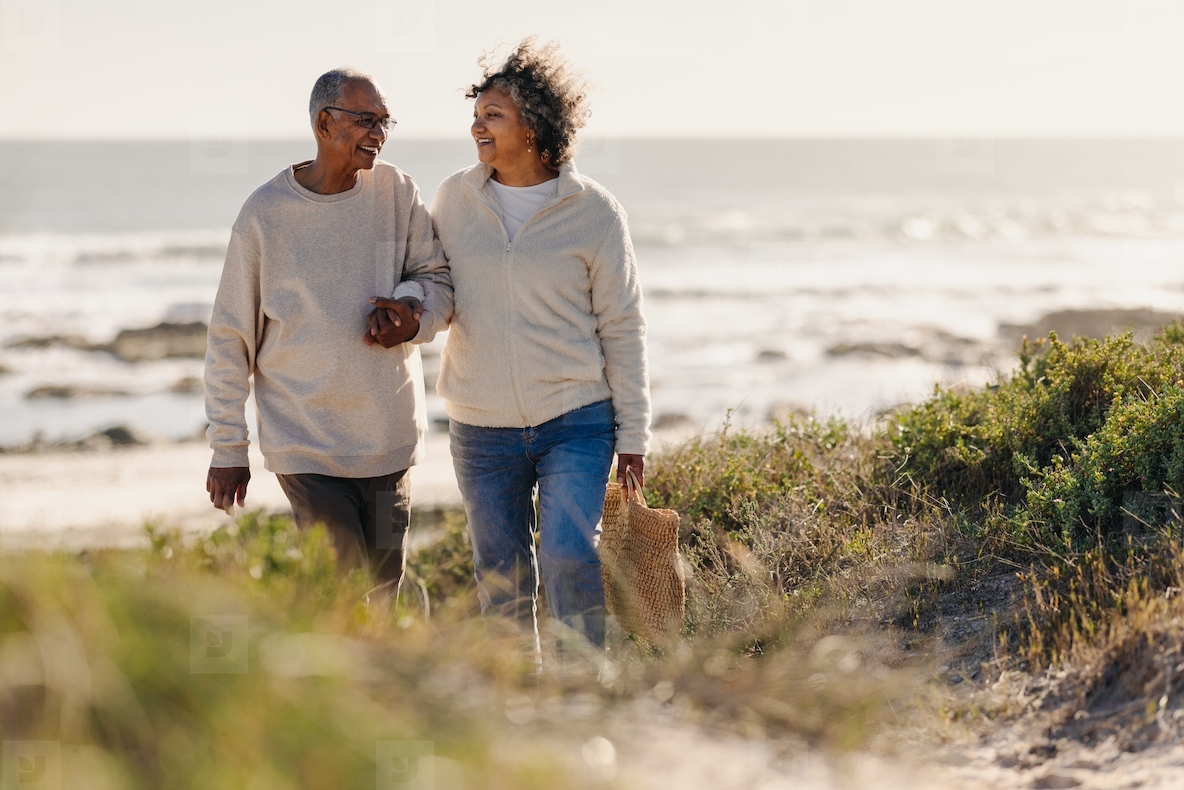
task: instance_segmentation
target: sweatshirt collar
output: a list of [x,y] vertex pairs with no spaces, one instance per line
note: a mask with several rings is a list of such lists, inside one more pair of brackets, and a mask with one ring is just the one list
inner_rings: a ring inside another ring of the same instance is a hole
[[[585,188],[578,175],[574,162],[569,161],[560,166],[558,179],[556,200],[560,200],[584,190]],[[467,171],[464,177],[467,182],[479,193],[486,189],[487,183],[493,175],[493,168],[485,163],[477,163]]]
[[366,181],[370,178],[372,172],[364,169],[359,170],[357,181],[354,186],[347,190],[339,193],[327,194],[316,193],[302,186],[296,179],[294,174],[296,170],[306,166],[312,162],[303,162],[287,167],[284,172],[285,179],[290,188],[298,195],[307,200],[318,203],[335,203],[348,200],[364,190]]

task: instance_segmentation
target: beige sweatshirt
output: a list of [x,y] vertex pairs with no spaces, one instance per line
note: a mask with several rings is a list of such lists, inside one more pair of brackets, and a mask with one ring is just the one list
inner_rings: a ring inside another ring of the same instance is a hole
[[433,200],[432,217],[450,267],[455,293],[455,308],[437,387],[452,420],[481,427],[534,427],[582,406],[612,398],[617,424],[616,452],[642,455],[648,450],[650,413],[644,322],[635,259],[623,209],[608,192],[567,163],[560,170],[556,194],[519,228],[511,243],[503,226],[498,201],[488,182],[492,169],[481,163],[446,178]]
[[[234,225],[208,335],[204,386],[214,467],[247,466],[248,433],[243,411],[253,374],[260,446],[268,469],[279,474],[317,473],[341,477],[374,477],[396,472],[422,460],[421,440],[427,429],[419,344],[445,327],[452,310],[452,291],[446,263],[414,180],[393,166],[380,160],[372,170],[361,170],[355,188],[329,196],[308,191],[296,181],[290,166],[250,196]],[[370,297],[420,295],[426,308],[415,339],[390,349],[364,344]]]

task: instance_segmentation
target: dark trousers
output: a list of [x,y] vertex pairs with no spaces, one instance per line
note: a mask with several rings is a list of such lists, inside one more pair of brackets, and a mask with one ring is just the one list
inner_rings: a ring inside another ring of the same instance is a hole
[[370,478],[343,478],[317,474],[276,475],[291,505],[298,527],[305,530],[319,523],[325,525],[332,538],[341,569],[367,568],[377,583],[395,593],[403,576],[407,535],[410,517],[410,484],[407,469],[389,475]]

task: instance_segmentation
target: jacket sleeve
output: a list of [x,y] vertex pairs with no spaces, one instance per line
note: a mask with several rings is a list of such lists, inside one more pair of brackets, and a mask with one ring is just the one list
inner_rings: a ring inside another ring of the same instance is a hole
[[411,207],[408,225],[406,254],[403,271],[403,278],[396,290],[396,297],[416,294],[400,291],[405,285],[418,284],[423,290],[422,301],[424,308],[419,331],[410,342],[417,344],[430,342],[437,333],[447,328],[453,312],[453,288],[448,263],[434,229],[430,215],[421,198],[417,186],[412,183]]
[[617,424],[616,449],[618,453],[645,455],[649,448],[651,411],[646,348],[646,326],[642,311],[642,298],[634,252],[623,209],[616,207],[590,268],[592,307],[594,312]]
[[249,377],[254,372],[257,347],[260,334],[260,251],[242,236],[237,227],[232,234],[208,332],[204,377],[206,414],[209,424],[207,436],[213,451],[212,467],[248,467],[248,430],[244,412],[245,402],[250,393]]

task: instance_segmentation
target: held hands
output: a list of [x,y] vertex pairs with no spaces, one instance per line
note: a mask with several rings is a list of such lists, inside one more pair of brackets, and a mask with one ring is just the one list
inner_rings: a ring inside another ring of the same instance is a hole
[[368,327],[364,340],[367,345],[379,344],[385,348],[390,348],[414,338],[419,330],[419,320],[424,311],[422,303],[414,297],[403,297],[397,300],[383,297],[372,297],[369,302],[375,307],[367,317]]
[[617,482],[622,485],[626,485],[626,469],[632,469],[637,479],[639,485],[644,485],[644,474],[645,458],[643,455],[627,454],[618,454],[617,473]]
[[247,488],[251,475],[248,467],[210,467],[207,478],[206,489],[214,506],[225,511],[229,515],[233,515],[233,507],[237,497],[237,504],[244,507]]

